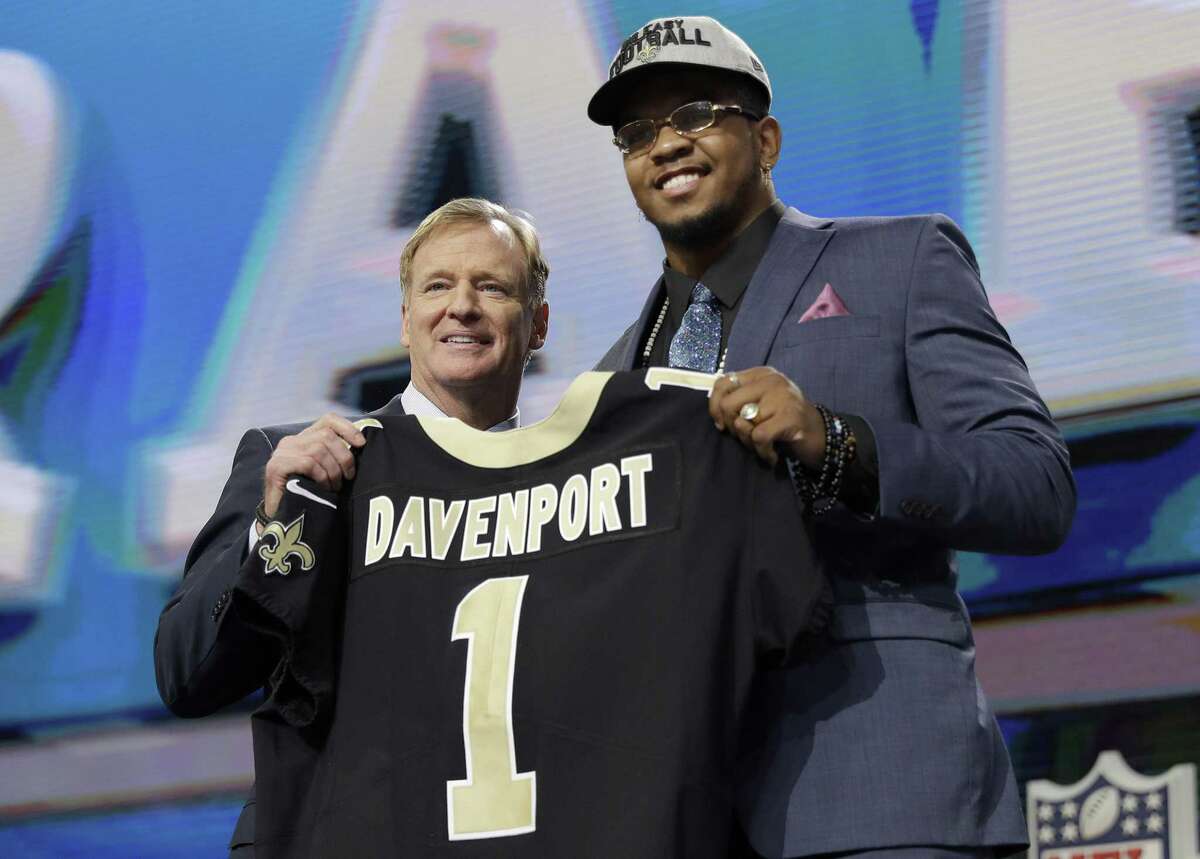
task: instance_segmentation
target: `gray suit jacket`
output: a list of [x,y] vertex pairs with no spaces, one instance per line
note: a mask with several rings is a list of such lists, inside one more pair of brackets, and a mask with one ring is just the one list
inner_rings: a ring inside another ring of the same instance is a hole
[[[1075,508],[1075,489],[1065,446],[1019,355],[988,304],[969,243],[945,216],[818,220],[789,208],[749,286],[729,338],[728,370],[769,364],[793,379],[809,399],[868,420],[878,445],[880,499],[877,517],[859,517],[839,508],[813,526],[816,545],[832,575],[836,604],[832,649],[818,661],[776,674],[760,691],[746,746],[739,802],[743,824],[756,850],[769,857],[911,845],[1023,845],[1026,832],[1009,757],[974,671],[973,637],[965,607],[957,592],[954,549],[1025,554],[1051,551],[1065,539]],[[660,297],[652,293],[638,319],[600,362],[599,369],[631,369]],[[826,284],[831,284],[852,315],[798,322]]]

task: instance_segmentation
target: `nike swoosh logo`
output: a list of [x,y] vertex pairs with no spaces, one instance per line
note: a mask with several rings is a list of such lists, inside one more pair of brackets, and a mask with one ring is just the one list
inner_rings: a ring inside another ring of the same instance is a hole
[[292,478],[287,481],[286,485],[286,489],[291,492],[316,502],[336,510],[338,506],[307,490],[300,485],[298,479]]

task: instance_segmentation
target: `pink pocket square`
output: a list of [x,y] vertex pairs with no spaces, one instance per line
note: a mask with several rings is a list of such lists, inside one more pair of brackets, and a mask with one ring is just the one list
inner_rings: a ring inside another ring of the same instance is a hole
[[799,323],[804,323],[816,319],[852,315],[832,287],[831,283],[826,283],[816,300],[804,313],[799,319]]

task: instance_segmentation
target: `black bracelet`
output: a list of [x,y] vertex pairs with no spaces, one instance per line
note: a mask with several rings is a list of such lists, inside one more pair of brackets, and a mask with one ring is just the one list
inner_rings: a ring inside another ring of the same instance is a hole
[[839,431],[839,424],[825,407],[818,404],[814,404],[822,418],[825,428],[825,450],[820,475],[813,489],[813,499],[811,503],[811,509],[814,516],[824,515],[832,509],[836,501],[836,490],[840,481],[841,449]]
[[260,500],[255,510],[255,519],[257,523],[265,528],[270,524],[271,520],[267,515],[265,511],[265,500]]
[[825,437],[825,450],[820,470],[815,479],[794,460],[789,457],[786,461],[794,487],[804,503],[807,516],[819,516],[828,513],[837,503],[847,465],[855,459],[857,451],[857,440],[845,421],[820,404],[814,404],[824,423]]

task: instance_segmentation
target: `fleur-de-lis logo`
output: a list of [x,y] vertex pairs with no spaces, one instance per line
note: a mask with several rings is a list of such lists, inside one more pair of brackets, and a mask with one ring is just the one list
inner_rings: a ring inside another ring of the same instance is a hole
[[[290,556],[296,556],[299,560],[302,570],[307,571],[314,567],[316,559],[312,548],[301,541],[304,518],[304,512],[299,517],[286,526],[277,521],[271,522],[263,531],[258,549],[258,556],[266,562],[265,574],[277,573],[286,577],[292,570]],[[273,538],[271,546],[267,544],[267,538]]]
[[641,63],[649,62],[656,57],[660,49],[658,45],[652,45],[647,42],[640,49],[635,56],[636,60]]

